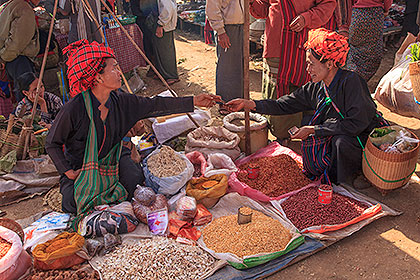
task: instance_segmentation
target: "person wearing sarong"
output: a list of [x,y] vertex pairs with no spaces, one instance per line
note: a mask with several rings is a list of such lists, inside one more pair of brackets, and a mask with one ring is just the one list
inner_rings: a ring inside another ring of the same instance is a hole
[[380,65],[384,51],[383,33],[384,27],[384,15],[387,14],[392,3],[392,0],[356,0],[353,7],[351,23],[349,31],[349,44],[350,48],[345,69],[355,72],[368,82],[376,72]]
[[[256,18],[267,19],[265,29],[264,50],[263,55],[264,59],[262,85],[262,94],[264,99],[276,99],[293,91],[310,80],[309,74],[305,71],[305,52],[303,45],[307,38],[308,31],[313,28],[317,28],[323,26],[333,31],[337,27],[336,19],[333,15],[336,8],[336,0],[290,0],[280,1],[256,0],[250,2],[250,14]],[[271,133],[276,136],[279,141],[289,137],[287,130],[293,126],[300,126],[302,119],[302,111],[296,114],[284,116],[267,116],[270,126]]]
[[177,68],[176,53],[174,41],[174,33],[177,23],[177,6],[175,0],[160,0],[158,4],[159,10],[155,34],[152,38],[152,42],[154,57],[154,65],[166,81],[170,85],[179,81]]
[[346,37],[322,28],[309,31],[308,40],[305,45],[306,51],[307,70],[312,80],[289,95],[283,96],[276,100],[233,100],[227,104],[234,112],[245,108],[260,113],[271,115],[282,115],[300,112],[307,110],[316,110],[309,125],[301,127],[291,138],[302,140],[302,154],[305,174],[312,179],[321,178],[328,183],[353,184],[354,174],[361,170],[362,156],[362,147],[365,143],[370,132],[379,125],[382,119],[377,113],[375,104],[371,97],[366,81],[357,74],[353,72],[340,69],[345,63],[348,50],[348,45]]
[[51,128],[46,141],[46,149],[61,176],[60,181],[60,191],[63,197],[62,208],[64,212],[76,213],[80,217],[87,213],[96,205],[117,203],[131,199],[137,184],[141,184],[143,180],[143,175],[140,168],[131,159],[131,154],[128,149],[122,153],[122,139],[135,124],[141,119],[169,114],[189,112],[193,110],[194,105],[205,107],[213,106],[220,98],[214,95],[204,94],[193,97],[181,97],[177,98],[159,97],[148,98],[116,91],[121,85],[121,75],[112,50],[96,42],[89,44],[87,40],[81,40],[69,45],[63,50],[68,57],[68,77],[70,89],[76,95],[62,107]]
[[[215,32],[217,62],[216,69],[216,94],[221,96],[224,101],[228,101],[237,98],[243,97],[243,64],[244,60],[243,53],[243,44],[244,0],[208,0],[206,3],[206,15],[211,27]],[[222,109],[221,108],[220,113],[225,114]]]

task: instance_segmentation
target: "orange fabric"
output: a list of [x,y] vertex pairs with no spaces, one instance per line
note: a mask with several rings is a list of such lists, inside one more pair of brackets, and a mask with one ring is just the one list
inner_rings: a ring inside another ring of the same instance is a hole
[[82,263],[86,261],[87,260],[75,254],[72,254],[72,255],[53,260],[51,261],[45,262],[35,259],[34,260],[34,267],[37,269],[42,270],[46,270],[65,269],[70,268],[74,266]]
[[311,49],[321,56],[321,60],[325,58],[326,59],[334,61],[337,67],[340,67],[345,65],[346,60],[349,49],[347,38],[333,31],[330,31],[324,28],[309,30],[308,39],[305,45],[306,50]]
[[188,239],[196,241],[201,237],[201,233],[197,228],[193,227],[191,223],[175,219],[170,219],[169,224],[169,228],[170,234],[176,237],[180,236]]
[[50,262],[57,259],[65,257],[70,256],[81,250],[84,244],[85,240],[82,236],[77,233],[73,233],[63,232],[51,240],[41,244],[37,245],[33,251],[34,259],[43,262]]

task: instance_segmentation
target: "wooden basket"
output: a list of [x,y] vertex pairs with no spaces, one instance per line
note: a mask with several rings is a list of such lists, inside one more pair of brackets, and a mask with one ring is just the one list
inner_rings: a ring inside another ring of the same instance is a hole
[[[412,175],[415,170],[420,147],[419,143],[409,152],[397,154],[387,153],[376,147],[368,138],[364,151],[362,162],[363,173],[368,180],[380,191],[384,194],[392,190],[403,186],[408,183]],[[418,139],[416,135],[410,131],[412,138]]]
[[420,100],[420,61],[415,61],[417,62],[413,62],[409,63],[409,69],[410,81],[411,79],[413,93],[415,97],[419,102]]

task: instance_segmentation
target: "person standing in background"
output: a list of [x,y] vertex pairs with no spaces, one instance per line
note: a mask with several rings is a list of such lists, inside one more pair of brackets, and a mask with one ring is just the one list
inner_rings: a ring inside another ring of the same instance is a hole
[[[311,79],[306,70],[305,53],[304,44],[307,39],[309,30],[323,26],[330,30],[335,30],[337,25],[333,16],[336,6],[336,0],[280,0],[276,1],[262,0],[250,1],[250,9],[251,15],[257,18],[267,19],[265,31],[264,50],[263,55],[264,59],[262,85],[262,93],[263,99],[277,99],[282,96],[286,95],[308,82]],[[289,138],[288,129],[294,126],[300,126],[303,117],[302,111],[291,115],[275,116],[267,116],[272,134],[278,138],[279,142]]]
[[384,18],[388,13],[393,0],[356,0],[353,7],[351,23],[349,33],[349,42],[350,48],[345,69],[353,71],[360,75],[364,80],[369,81],[376,72],[380,65],[383,55],[384,44],[383,40]]
[[419,30],[419,27],[416,22],[418,14],[419,6],[419,0],[406,0],[406,8],[404,14],[404,20],[402,25],[403,27],[401,34],[402,39],[403,41],[407,34],[409,32],[414,35],[418,34]]
[[[224,101],[229,101],[236,98],[243,98],[243,62],[244,64],[243,48],[244,0],[208,0],[206,3],[206,14],[209,22],[215,33],[217,61],[216,74],[216,94],[221,96]],[[219,113],[226,114],[222,109]]]

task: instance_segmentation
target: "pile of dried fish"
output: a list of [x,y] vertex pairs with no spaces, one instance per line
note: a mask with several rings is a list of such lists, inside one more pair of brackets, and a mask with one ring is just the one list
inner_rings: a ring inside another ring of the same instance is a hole
[[160,151],[152,155],[148,158],[147,163],[148,168],[153,175],[160,178],[164,177],[168,177],[175,176],[183,172],[186,168],[186,163],[173,149],[168,146],[163,146]]
[[171,239],[163,237],[155,237],[152,239],[144,239],[132,244],[126,243],[118,247],[112,253],[105,255],[103,262],[98,264],[98,268],[102,275],[102,280],[113,279],[119,280],[124,279],[200,279],[211,270],[215,262],[214,258],[206,252],[196,246],[183,245]]

